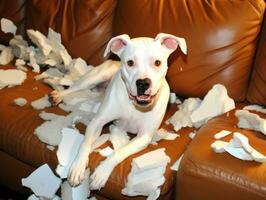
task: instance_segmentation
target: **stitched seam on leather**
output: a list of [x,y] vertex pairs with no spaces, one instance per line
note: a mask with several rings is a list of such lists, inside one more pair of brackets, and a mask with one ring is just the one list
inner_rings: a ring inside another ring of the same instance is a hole
[[[208,170],[206,168],[202,167],[204,165],[195,164],[191,159],[191,158],[186,157],[186,160],[191,163],[188,164],[191,166],[182,167],[185,174],[190,175],[188,174],[194,175],[201,176],[204,178],[209,177],[207,176],[211,175],[218,180],[221,180],[228,183],[228,184],[232,184],[243,189],[244,190],[251,192],[263,197],[266,197],[265,192],[266,194],[266,187],[262,187],[265,189],[263,189],[264,193],[261,192],[253,186],[254,184],[248,184],[249,187],[246,186],[248,185],[243,185],[243,184],[239,182],[235,182],[234,180],[230,180],[230,181],[227,179],[214,173],[212,173]],[[254,183],[255,182],[251,180],[246,178],[244,181],[245,183],[248,182]],[[191,165],[195,165],[195,169],[192,168]],[[237,176],[237,178],[243,179],[243,177]],[[226,175],[229,175],[228,172],[225,172]],[[258,186],[258,184],[256,184],[254,185]],[[231,171],[234,173],[236,172]],[[236,179],[238,180],[240,179]]]

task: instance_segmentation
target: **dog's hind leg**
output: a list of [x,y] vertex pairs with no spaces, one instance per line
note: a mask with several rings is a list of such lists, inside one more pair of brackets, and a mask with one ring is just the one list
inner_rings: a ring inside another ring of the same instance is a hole
[[108,81],[110,81],[114,75],[119,70],[120,66],[120,62],[116,61],[108,60],[98,66],[93,68],[93,69],[88,72],[78,80],[74,82],[74,84],[67,89],[62,91],[58,91],[54,90],[50,95],[52,103],[56,105],[61,102],[63,97],[68,94],[82,90],[89,89],[93,88],[99,84]]

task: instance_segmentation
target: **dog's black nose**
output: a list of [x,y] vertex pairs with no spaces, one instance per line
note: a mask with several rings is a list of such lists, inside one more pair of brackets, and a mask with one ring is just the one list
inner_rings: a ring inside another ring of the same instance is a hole
[[143,95],[148,88],[149,88],[151,84],[151,80],[148,78],[144,78],[146,79],[139,79],[136,81],[137,91],[138,95]]

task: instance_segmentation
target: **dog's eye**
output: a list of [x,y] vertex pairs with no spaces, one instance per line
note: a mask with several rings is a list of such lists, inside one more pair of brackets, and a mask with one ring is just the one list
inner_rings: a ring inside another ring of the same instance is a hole
[[161,65],[161,61],[159,60],[155,60],[155,63],[154,61],[155,66],[159,67]]
[[132,66],[134,65],[134,61],[132,60],[128,60],[127,63],[127,65],[131,67]]

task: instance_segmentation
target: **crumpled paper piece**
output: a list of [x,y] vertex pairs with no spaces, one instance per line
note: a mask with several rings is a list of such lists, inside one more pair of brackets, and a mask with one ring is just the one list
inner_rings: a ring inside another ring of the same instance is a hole
[[128,175],[128,179],[125,187],[122,191],[122,194],[130,196],[134,196],[141,195],[148,196],[148,199],[152,200],[153,199],[157,199],[160,193],[159,187],[164,183],[165,179],[163,175],[165,171],[168,162],[170,162],[170,158],[164,153],[165,149],[161,148],[142,155],[138,157],[133,159],[131,164],[132,166],[130,174]]
[[62,181],[61,180],[61,179],[55,176],[50,168],[47,164],[45,164],[41,166],[33,172],[27,178],[23,178],[22,181],[22,185],[27,187],[31,189],[34,193],[35,195],[49,199],[51,199],[55,197],[55,194],[58,189],[59,188]]
[[235,113],[235,114],[238,118],[238,120],[239,120],[237,125],[239,128],[243,128],[253,130],[258,131],[266,135],[266,120],[262,118],[258,115],[253,113],[251,113],[247,110],[237,110]]
[[227,152],[231,155],[239,159],[244,160],[251,161],[253,160],[261,163],[265,163],[266,161],[266,156],[265,156],[252,147],[249,143],[249,141],[247,137],[242,134],[238,132],[234,132],[233,134],[233,138],[228,142],[220,141],[218,140],[213,143],[212,144],[211,146],[213,150],[217,153],[220,153]]

